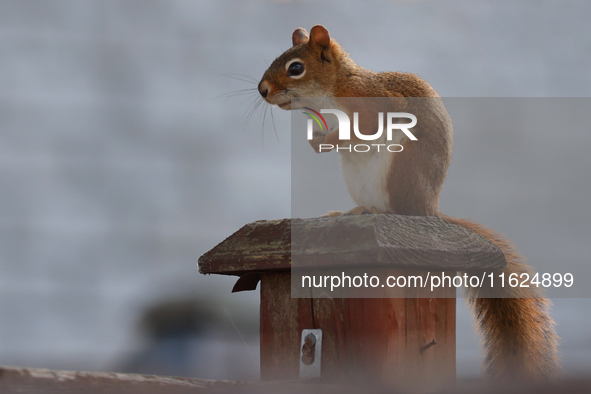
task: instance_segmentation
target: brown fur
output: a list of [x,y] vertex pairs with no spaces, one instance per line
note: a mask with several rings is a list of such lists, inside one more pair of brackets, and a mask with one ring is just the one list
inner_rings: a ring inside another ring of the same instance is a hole
[[[294,46],[276,59],[263,76],[258,88],[270,104],[283,104],[292,97],[372,97],[431,98],[426,100],[410,99],[403,103],[411,113],[420,113],[421,122],[412,130],[421,143],[403,142],[405,155],[394,155],[387,182],[390,212],[403,215],[440,216],[446,221],[466,228],[481,235],[501,248],[506,255],[508,267],[496,270],[495,275],[505,271],[506,281],[510,273],[530,273],[531,269],[524,262],[511,243],[495,232],[470,221],[452,218],[441,214],[438,207],[441,188],[450,164],[453,138],[451,121],[436,92],[429,84],[414,74],[395,72],[374,73],[355,64],[337,42],[333,40],[323,26],[315,26],[308,37],[304,29],[297,29],[293,35]],[[486,350],[485,371],[494,378],[535,380],[554,376],[559,370],[557,352],[558,338],[554,330],[554,323],[548,312],[551,303],[542,296],[542,292],[532,287],[500,287],[497,282],[493,288],[471,289],[467,291],[468,301],[474,309],[484,340]],[[301,58],[305,65],[306,73],[300,80],[286,76],[285,63],[294,58]],[[324,137],[331,143],[336,142],[336,131]],[[360,118],[360,124],[374,121]],[[374,114],[385,109],[372,108]]]
[[559,371],[558,346],[559,339],[554,330],[554,322],[549,314],[550,301],[543,297],[542,291],[534,287],[507,287],[507,279],[511,273],[526,273],[531,275],[532,269],[524,263],[524,259],[516,250],[512,243],[497,233],[477,223],[440,214],[441,218],[449,223],[459,225],[485,237],[504,251],[509,266],[494,270],[495,279],[501,272],[505,272],[505,287],[501,288],[498,280],[494,283],[495,287],[471,288],[467,291],[468,301],[476,311],[476,316],[487,352],[485,362],[485,370],[492,377],[514,380],[519,379],[535,380],[556,377]]

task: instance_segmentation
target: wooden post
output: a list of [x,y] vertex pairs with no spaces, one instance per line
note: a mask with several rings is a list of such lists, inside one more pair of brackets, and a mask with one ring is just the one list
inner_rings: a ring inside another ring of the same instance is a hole
[[339,288],[332,291],[326,288],[298,288],[297,283],[303,272],[339,275],[346,267],[348,275],[374,275],[380,277],[419,276],[427,280],[429,276],[444,273],[453,277],[458,270],[499,268],[506,265],[504,253],[485,239],[459,226],[447,224],[438,218],[389,215],[362,215],[331,218],[299,219],[255,222],[245,226],[199,259],[200,272],[240,276],[233,291],[253,290],[261,280],[260,332],[261,338],[261,380],[294,380],[299,378],[300,352],[300,335],[303,329],[323,329],[321,382],[340,382],[347,381],[421,391],[453,387],[455,380],[455,287],[439,288],[435,293],[422,293],[417,288]]

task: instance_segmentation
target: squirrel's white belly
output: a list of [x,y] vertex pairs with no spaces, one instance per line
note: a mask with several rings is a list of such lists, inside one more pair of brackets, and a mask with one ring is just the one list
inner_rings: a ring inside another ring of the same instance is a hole
[[341,168],[345,182],[350,194],[357,205],[370,209],[374,207],[381,211],[390,211],[389,196],[387,190],[387,179],[392,161],[392,157],[393,153],[384,152],[364,153],[340,151],[341,161]]

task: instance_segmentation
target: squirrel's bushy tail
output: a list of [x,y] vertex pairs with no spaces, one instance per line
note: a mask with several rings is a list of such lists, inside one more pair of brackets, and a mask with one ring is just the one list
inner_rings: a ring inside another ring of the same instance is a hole
[[[542,291],[535,287],[508,287],[508,275],[527,273],[532,279],[532,271],[510,242],[499,234],[474,222],[442,215],[442,219],[449,223],[459,225],[484,237],[495,244],[504,251],[508,266],[504,268],[494,270],[496,279],[492,287],[489,282],[481,288],[471,288],[467,291],[468,303],[473,307],[482,336],[486,352],[485,361],[485,371],[489,377],[506,380],[538,380],[556,377],[560,370],[558,354],[559,338],[554,329],[554,322],[549,313],[551,302],[543,296]],[[505,272],[505,286],[502,288],[498,275]],[[519,284],[523,281],[519,277]]]

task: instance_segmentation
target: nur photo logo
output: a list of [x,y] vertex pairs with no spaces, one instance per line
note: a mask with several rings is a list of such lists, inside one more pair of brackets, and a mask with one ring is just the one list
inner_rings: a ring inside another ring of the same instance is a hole
[[[378,128],[376,132],[372,134],[363,134],[359,129],[359,112],[353,112],[353,132],[356,139],[363,141],[376,141],[383,138],[384,132],[384,117],[385,121],[386,141],[391,142],[394,138],[394,131],[402,131],[411,141],[418,141],[409,129],[413,128],[417,123],[417,117],[411,113],[403,112],[386,112],[385,117],[383,112],[378,112]],[[336,116],[338,121],[338,138],[339,142],[351,140],[351,122],[349,116],[343,111],[335,109],[320,109],[320,112],[308,107],[302,107],[309,112],[302,112],[310,117],[307,122],[307,138],[310,142],[318,132],[314,133],[314,120],[320,128],[320,134],[325,135],[329,134],[331,130],[322,114],[332,114]],[[353,152],[367,152],[375,148],[378,152],[383,147],[388,151],[393,153],[403,151],[403,145],[395,143],[389,144],[384,143],[362,144],[335,144],[321,143],[319,146],[319,152],[332,150]],[[396,123],[394,121],[402,118],[411,120],[407,123]]]

